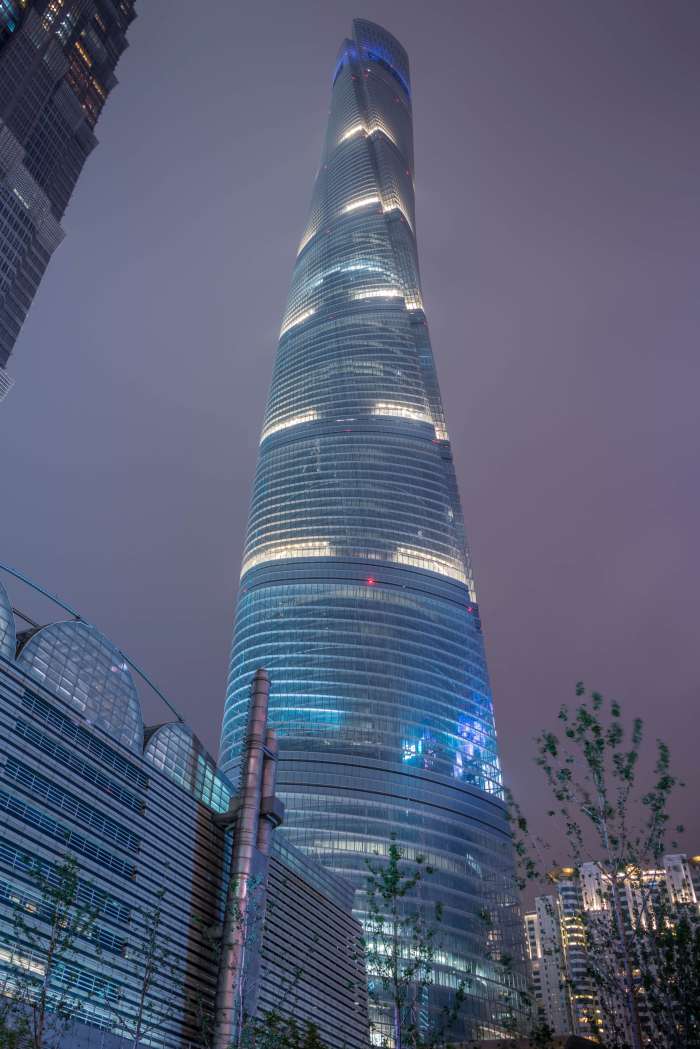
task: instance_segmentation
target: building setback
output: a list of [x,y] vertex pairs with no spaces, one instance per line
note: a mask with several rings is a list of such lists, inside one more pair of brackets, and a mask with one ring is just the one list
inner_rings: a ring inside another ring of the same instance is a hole
[[442,946],[428,1008],[439,1011],[464,977],[469,989],[462,1036],[501,1033],[507,1008],[502,969],[494,959],[500,950],[523,959],[522,935],[482,632],[451,453],[421,294],[416,239],[411,86],[407,52],[389,32],[370,22],[356,19],[335,65],[326,139],[308,220],[300,245],[281,331],[262,433],[242,568],[221,748],[222,768],[234,773],[240,761],[251,678],[257,666],[268,667],[272,684],[270,714],[281,740],[278,786],[286,808],[284,837],[332,869],[348,875],[360,891],[357,914],[361,915],[367,858],[385,857],[392,831],[409,862],[422,854],[436,872],[424,883],[424,900],[444,903]]
[[65,235],[60,223],[87,158],[97,144],[94,129],[108,95],[117,83],[114,70],[127,45],[126,32],[135,15],[134,0],[2,0],[0,7],[0,400],[13,384],[6,368],[22,325],[51,256]]
[[[93,939],[79,942],[65,969],[82,1004],[81,1023],[60,1043],[68,1049],[122,1049],[133,1041],[116,1038],[120,1017],[130,1023],[136,1013],[143,964],[144,914],[156,905],[162,890],[163,925],[160,939],[172,961],[157,977],[149,1012],[158,1022],[147,1041],[157,1049],[194,1049],[202,1044],[199,1014],[213,1010],[219,967],[209,939],[225,919],[233,830],[226,830],[233,788],[187,725],[177,720],[144,731],[140,702],[129,664],[121,651],[89,624],[76,619],[18,631],[7,591],[0,586],[0,988],[19,964],[41,974],[44,958],[19,941],[13,915],[18,909],[30,922],[41,909],[30,867],[38,863],[48,876],[68,853],[79,861],[81,900],[89,897],[100,910],[94,933],[101,949],[98,956]],[[273,1008],[283,1015],[317,1023],[325,1041],[335,1049],[364,1049],[368,1041],[364,970],[358,959],[359,926],[352,916],[352,888],[286,842],[273,843],[259,977],[258,1012]]]

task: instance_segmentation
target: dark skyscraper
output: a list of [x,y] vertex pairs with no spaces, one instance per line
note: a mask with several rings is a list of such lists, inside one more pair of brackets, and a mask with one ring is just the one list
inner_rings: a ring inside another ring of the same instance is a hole
[[60,223],[86,159],[97,143],[94,130],[103,106],[116,81],[114,70],[127,44],[126,30],[135,16],[133,0],[0,0],[0,400],[12,384],[5,369],[23,322],[51,256],[64,236]]
[[[435,871],[423,888],[423,900],[444,903],[443,934],[430,1006],[440,1007],[463,979],[469,992],[465,1034],[503,1032],[503,971],[493,959],[507,937],[517,951],[511,845],[504,808],[492,706],[481,628],[450,449],[421,294],[415,233],[411,94],[408,57],[396,39],[378,25],[356,19],[353,39],[344,41],[336,64],[326,142],[285,313],[262,435],[243,564],[222,740],[222,767],[234,772],[240,761],[252,675],[259,665],[268,668],[272,685],[270,719],[282,738],[279,783],[288,813],[285,835],[363,887],[366,857],[387,855],[388,839],[394,831],[407,859],[423,855]],[[491,926],[484,921],[484,908],[499,920]]]

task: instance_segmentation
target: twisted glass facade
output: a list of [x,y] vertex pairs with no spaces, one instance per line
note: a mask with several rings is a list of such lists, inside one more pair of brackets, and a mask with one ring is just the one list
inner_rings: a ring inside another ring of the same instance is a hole
[[502,987],[490,940],[510,934],[502,921],[488,933],[480,914],[486,906],[502,916],[515,908],[510,842],[504,812],[492,705],[480,623],[450,448],[422,302],[415,235],[411,92],[407,54],[383,28],[357,19],[336,63],[325,147],[292,279],[264,422],[245,547],[222,738],[222,768],[234,772],[240,757],[251,678],[257,666],[267,667],[272,683],[270,720],[280,732],[282,749],[278,785],[288,811],[284,834],[332,867],[350,874],[361,888],[365,873],[364,857],[385,852],[389,833],[396,830],[407,855],[426,854],[435,869],[430,892],[445,903],[445,935],[433,1005],[439,1006],[463,976],[472,982],[466,1033],[498,1029]]

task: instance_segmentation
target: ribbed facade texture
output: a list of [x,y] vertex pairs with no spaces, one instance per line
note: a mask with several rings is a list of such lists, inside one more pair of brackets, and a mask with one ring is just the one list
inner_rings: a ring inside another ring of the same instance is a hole
[[[224,831],[217,817],[228,809],[232,788],[188,726],[176,721],[145,730],[134,675],[120,650],[92,626],[76,619],[17,632],[9,595],[0,583],[0,996],[12,992],[16,973],[29,971],[40,981],[45,975],[48,916],[33,870],[52,878],[69,853],[79,868],[79,901],[99,910],[92,935],[80,938],[71,952],[62,955],[49,981],[49,1006],[68,989],[79,1024],[61,1036],[61,1049],[131,1049],[147,957],[147,914],[160,905],[164,913],[157,937],[160,964],[146,1000],[144,1041],[156,1049],[203,1049],[201,1018],[213,1009],[218,962],[211,938],[224,916],[233,830]],[[364,974],[357,950],[360,927],[352,915],[352,887],[287,843],[273,841],[261,961],[259,1008],[315,1022],[330,1049],[362,1049],[367,1043],[367,1004],[359,990]],[[33,941],[26,940],[16,921],[17,913],[36,930]]]
[[93,131],[108,95],[117,82],[113,72],[126,45],[126,30],[135,16],[133,0],[0,0],[0,400],[12,385],[5,369],[23,322],[51,256],[64,235],[60,222],[87,158],[98,142]]
[[[464,1033],[500,1031],[504,1004],[502,968],[493,960],[504,942],[520,958],[522,946],[486,659],[456,480],[421,294],[416,241],[411,93],[407,53],[394,37],[379,26],[357,19],[335,66],[326,140],[284,316],[262,434],[243,562],[222,738],[221,767],[235,774],[240,758],[251,677],[258,666],[267,667],[271,681],[270,720],[282,737],[278,787],[288,810],[284,835],[363,888],[366,857],[386,855],[388,836],[395,831],[408,860],[422,853],[435,869],[426,895],[445,904],[444,935],[432,1005],[443,1005],[462,978],[470,984]],[[493,926],[484,921],[484,908],[494,916]]]
[[318,1027],[323,1043],[333,1049],[368,1049],[369,1041],[365,968],[359,948],[360,927],[352,915],[354,890],[347,880],[323,869],[317,861],[290,845],[277,831],[275,835],[269,870],[268,902],[261,953],[261,983],[257,1010],[259,1017],[271,1012],[294,1017],[299,1024],[314,1023]]

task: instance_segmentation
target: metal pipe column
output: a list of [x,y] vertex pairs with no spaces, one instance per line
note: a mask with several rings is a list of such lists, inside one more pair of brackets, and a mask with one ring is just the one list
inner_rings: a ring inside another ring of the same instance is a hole
[[244,984],[248,927],[250,920],[249,895],[254,874],[260,819],[270,683],[267,671],[258,668],[253,679],[240,790],[238,796],[229,888],[222,935],[220,964],[216,999],[214,1049],[228,1049],[236,1040],[243,1018],[241,1014],[245,1003]]

